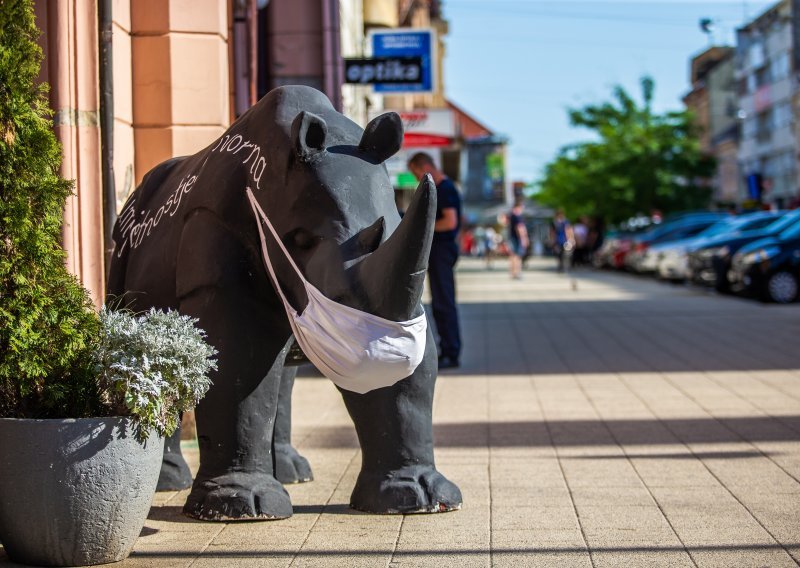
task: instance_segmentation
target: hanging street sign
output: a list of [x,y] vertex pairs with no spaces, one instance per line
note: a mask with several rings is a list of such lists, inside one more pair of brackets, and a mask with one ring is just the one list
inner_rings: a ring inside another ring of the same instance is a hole
[[369,44],[371,48],[373,58],[420,58],[419,76],[416,82],[391,80],[372,83],[375,92],[388,93],[430,93],[435,90],[436,38],[434,29],[402,28],[386,30],[374,30],[369,32]]
[[422,76],[422,59],[419,55],[414,57],[385,57],[363,58],[348,58],[344,59],[345,67],[345,83],[354,84],[380,84],[385,83],[411,85],[420,83]]

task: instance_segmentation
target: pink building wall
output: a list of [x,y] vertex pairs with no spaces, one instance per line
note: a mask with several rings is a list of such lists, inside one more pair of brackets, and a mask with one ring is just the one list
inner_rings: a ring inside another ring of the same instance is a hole
[[97,30],[98,22],[95,2],[87,0],[38,0],[35,5],[37,24],[43,32],[40,41],[45,56],[40,77],[51,85],[50,102],[54,112],[54,130],[62,146],[63,156],[61,174],[64,178],[75,180],[75,195],[67,199],[63,231],[63,241],[69,270],[78,276],[91,293],[94,301],[99,304],[103,297],[105,277],[103,255],[102,188],[99,157],[100,151]]
[[[341,60],[339,50],[339,0],[273,0],[261,11],[268,24],[263,29],[256,26],[257,15],[254,0],[248,0],[246,26],[234,27],[234,0],[112,0],[113,164],[117,212],[150,168],[171,157],[196,153],[224,132],[234,118],[235,100],[254,99],[256,58],[262,58],[270,89],[281,84],[311,84],[325,91],[338,107],[341,103]],[[63,147],[64,158],[61,173],[65,178],[75,180],[75,195],[67,202],[63,235],[69,269],[81,279],[99,306],[104,298],[103,186],[101,172],[98,0],[34,0],[38,26],[43,32],[40,42],[46,55],[40,79],[51,84],[50,101],[55,113],[55,131]],[[247,38],[233,42],[233,30]],[[238,61],[233,44],[239,45]],[[242,60],[242,45],[247,55]]]

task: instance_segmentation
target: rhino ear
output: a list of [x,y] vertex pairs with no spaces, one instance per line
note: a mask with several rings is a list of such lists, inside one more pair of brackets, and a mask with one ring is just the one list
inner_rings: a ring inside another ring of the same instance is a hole
[[292,124],[292,141],[296,155],[302,160],[306,161],[325,150],[325,143],[327,135],[327,124],[322,118],[312,113],[305,111],[301,111],[295,118]]
[[359,149],[371,156],[377,163],[381,163],[396,153],[402,146],[404,132],[402,122],[398,114],[393,112],[389,112],[378,116],[368,123],[359,144]]

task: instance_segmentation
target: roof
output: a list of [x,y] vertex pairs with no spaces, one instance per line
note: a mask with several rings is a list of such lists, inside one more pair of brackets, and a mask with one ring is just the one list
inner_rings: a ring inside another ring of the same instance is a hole
[[458,128],[464,139],[468,139],[488,137],[494,135],[493,131],[461,108],[451,101],[447,100],[447,105],[454,113]]

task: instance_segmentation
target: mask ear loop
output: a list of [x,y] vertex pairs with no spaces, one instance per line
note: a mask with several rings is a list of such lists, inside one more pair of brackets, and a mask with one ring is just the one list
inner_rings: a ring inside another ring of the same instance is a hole
[[290,303],[284,293],[273,267],[266,244],[265,234],[262,227],[262,222],[266,224],[272,235],[302,282],[305,288],[307,288],[307,281],[282,242],[268,218],[256,200],[249,186],[246,191],[248,197],[255,216],[261,243],[262,252],[262,256],[272,282],[276,290],[283,302],[286,308],[291,311],[292,315],[297,315],[298,313]]

